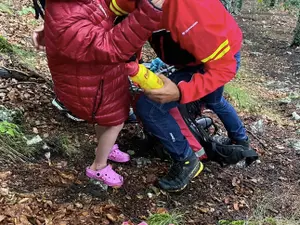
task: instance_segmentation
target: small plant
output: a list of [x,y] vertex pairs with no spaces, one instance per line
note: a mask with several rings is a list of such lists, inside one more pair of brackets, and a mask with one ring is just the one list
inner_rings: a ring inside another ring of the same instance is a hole
[[0,12],[7,13],[11,15],[13,14],[12,10],[10,9],[9,5],[2,3],[0,3]]
[[182,214],[172,213],[160,213],[158,214],[153,214],[149,217],[148,222],[147,220],[148,225],[178,225],[182,224],[183,215]]
[[0,35],[0,52],[9,54],[13,53],[13,47],[4,37]]
[[24,135],[20,132],[20,131],[19,127],[16,124],[5,121],[1,121],[3,122],[0,122],[0,131],[1,135],[6,134],[4,135],[8,135],[13,138],[18,138]]
[[21,10],[17,12],[20,16],[27,15],[31,13],[31,14],[35,14],[35,12],[33,8],[31,7],[22,7],[22,10]]

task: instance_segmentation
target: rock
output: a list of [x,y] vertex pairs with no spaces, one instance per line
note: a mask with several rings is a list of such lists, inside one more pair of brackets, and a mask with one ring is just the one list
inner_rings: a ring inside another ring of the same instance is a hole
[[264,127],[263,120],[261,119],[259,120],[258,121],[253,123],[251,126],[251,130],[255,133],[259,135],[262,135],[264,132]]
[[298,112],[294,112],[293,111],[292,116],[294,120],[299,121],[300,119],[300,115],[298,114],[296,113]]
[[82,209],[83,207],[83,205],[81,203],[77,202],[75,204],[76,207]]
[[9,193],[9,189],[7,188],[0,188],[0,195],[3,196],[7,196]]
[[35,126],[33,129],[33,133],[38,134],[39,132],[37,128]]
[[153,194],[151,193],[147,193],[147,196],[150,198],[154,197],[153,196]]
[[151,160],[148,159],[143,157],[139,157],[141,158],[137,158],[133,160],[136,161],[137,165],[137,167],[139,167],[151,164]]
[[22,115],[21,111],[17,110],[12,110],[8,109],[5,107],[1,105],[0,106],[0,120],[3,121],[7,121],[11,123],[15,123],[19,122],[21,117],[22,117]]
[[252,41],[248,40],[249,39],[244,39],[244,43],[248,45],[253,45]]
[[296,150],[296,154],[299,155],[300,155],[300,140],[292,140],[290,144],[293,149]]
[[259,52],[250,52],[250,55],[258,57],[258,56],[262,56],[263,54]]
[[281,104],[290,104],[292,100],[290,100],[292,99],[288,97],[283,99],[282,99],[278,102]]
[[37,144],[43,141],[41,137],[38,135],[36,135],[36,136],[29,140],[27,140],[27,144],[28,146]]

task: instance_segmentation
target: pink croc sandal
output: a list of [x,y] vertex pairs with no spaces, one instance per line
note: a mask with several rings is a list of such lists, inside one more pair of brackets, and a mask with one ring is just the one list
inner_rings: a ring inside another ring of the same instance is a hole
[[121,151],[120,149],[119,151],[119,148],[117,144],[115,144],[112,149],[108,157],[109,160],[116,162],[125,163],[123,162],[127,162],[131,159],[130,158],[129,154],[126,153]]
[[86,174],[89,178],[94,179],[101,181],[105,184],[112,187],[118,187],[122,186],[123,182],[123,177],[115,172],[112,168],[111,165],[109,165],[104,168],[100,170],[95,171],[90,169],[89,167],[87,168],[86,169]]

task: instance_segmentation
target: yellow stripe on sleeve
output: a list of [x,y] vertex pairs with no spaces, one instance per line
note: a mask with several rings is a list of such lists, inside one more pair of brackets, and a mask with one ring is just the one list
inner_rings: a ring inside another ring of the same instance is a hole
[[[218,47],[216,51],[211,54],[211,55],[206,58],[202,60],[200,61],[204,63],[208,62],[208,61],[213,59],[225,46],[229,44],[228,38],[227,40],[226,40]],[[230,48],[228,45],[229,49],[230,49]],[[225,52],[224,54],[226,54]]]
[[113,5],[112,4],[111,2],[109,6],[109,7],[112,12],[113,12],[118,16],[122,16],[122,13],[121,13],[115,9]]
[[112,3],[115,8],[119,11],[124,14],[128,14],[129,13],[119,7],[117,4],[116,0],[112,0]]
[[217,60],[221,58],[228,52],[229,52],[230,48],[230,46],[228,46],[213,60]]

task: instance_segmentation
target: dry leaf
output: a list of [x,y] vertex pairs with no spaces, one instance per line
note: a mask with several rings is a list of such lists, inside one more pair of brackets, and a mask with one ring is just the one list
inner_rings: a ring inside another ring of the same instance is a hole
[[22,199],[17,203],[20,204],[24,203],[30,199],[31,198],[24,198]]
[[38,134],[39,132],[37,128],[35,126],[33,129],[33,133]]
[[239,206],[238,202],[235,202],[233,205],[234,210],[238,211],[239,210]]
[[11,171],[6,171],[4,172],[0,172],[0,179],[4,180],[5,179],[12,174]]
[[70,174],[60,173],[60,176],[65,179],[67,179],[73,181],[75,178],[76,177],[72,174]]
[[1,222],[7,217],[5,215],[0,215],[0,222]]
[[118,220],[111,214],[106,214],[107,219],[111,221],[111,222],[115,222]]
[[156,211],[157,214],[161,214],[168,213],[167,209],[163,208],[158,208]]
[[235,186],[233,187],[237,186],[238,182],[239,184],[237,177],[234,177],[232,180],[232,186]]
[[7,196],[9,193],[9,189],[7,188],[0,188],[0,195],[5,196]]
[[229,204],[230,201],[228,197],[227,196],[224,200],[224,202],[225,204]]
[[200,212],[204,213],[208,213],[210,210],[210,209],[205,207],[203,208],[199,208]]
[[89,212],[85,211],[81,213],[83,215],[81,216],[87,217],[89,214]]

